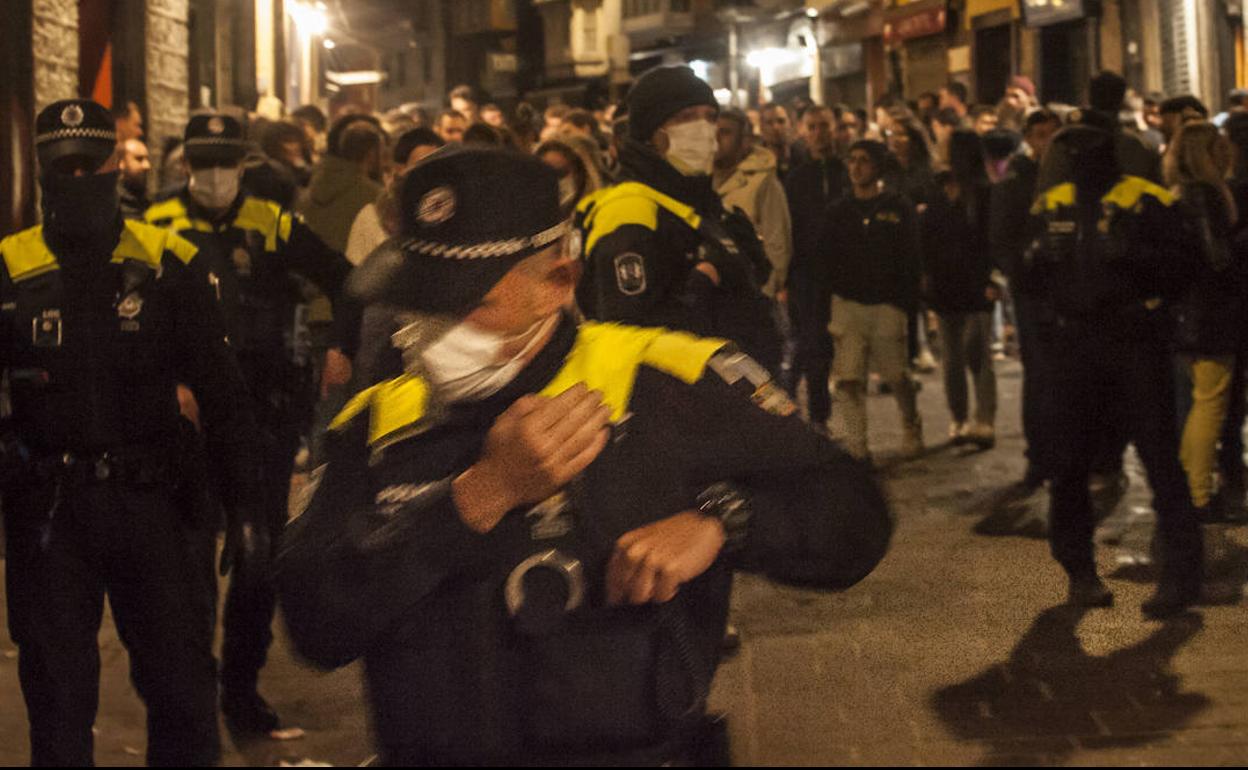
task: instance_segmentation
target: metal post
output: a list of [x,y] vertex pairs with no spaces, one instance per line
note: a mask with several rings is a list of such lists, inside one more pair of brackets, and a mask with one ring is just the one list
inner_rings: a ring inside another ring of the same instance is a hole
[[739,38],[738,23],[735,16],[729,20],[729,73],[730,105],[735,107],[740,106],[738,97],[739,85]]

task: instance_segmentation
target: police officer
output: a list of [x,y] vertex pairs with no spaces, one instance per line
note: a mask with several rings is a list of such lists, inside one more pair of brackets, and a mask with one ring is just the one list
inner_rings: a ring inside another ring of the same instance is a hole
[[582,311],[592,319],[659,326],[730,338],[772,371],[778,370],[782,350],[770,302],[758,288],[767,282],[771,268],[752,225],[740,211],[726,212],[710,181],[716,143],[718,105],[709,86],[685,66],[654,68],[640,77],[629,93],[629,134],[620,151],[623,183],[586,197],[578,206],[577,220],[583,239],[585,274],[576,296]]
[[1191,261],[1198,250],[1185,243],[1179,212],[1169,192],[1143,179],[1121,173],[1110,132],[1087,125],[1068,126],[1057,135],[1050,151],[1059,153],[1072,174],[1070,180],[1042,193],[1032,210],[1036,232],[1019,274],[1019,289],[1034,298],[1039,350],[1051,375],[1053,436],[1062,446],[1052,448],[1051,550],[1070,578],[1069,602],[1081,606],[1110,606],[1113,594],[1097,576],[1093,550],[1094,515],[1089,493],[1089,477],[1098,447],[1098,416],[1118,405],[1126,418],[1125,430],[1137,448],[1154,492],[1162,561],[1158,592],[1142,606],[1146,615],[1160,618],[1180,612],[1199,598],[1202,544],[1179,459],[1167,305],[1183,291],[1196,271]]
[[0,240],[0,363],[9,378],[12,410],[4,423],[3,484],[10,631],[19,651],[19,675],[29,715],[33,765],[91,765],[100,662],[96,642],[106,594],[131,663],[132,683],[148,707],[149,765],[207,765],[219,758],[215,662],[212,655],[215,522],[197,501],[195,433],[179,415],[175,385],[187,382],[199,396],[205,434],[222,459],[221,496],[231,520],[223,564],[236,563],[243,575],[262,575],[269,549],[252,516],[257,506],[255,426],[210,288],[195,272],[196,248],[170,232],[121,218],[118,202],[118,159],[112,116],[95,102],[76,99],[52,103],[35,120],[45,224]]
[[[240,187],[245,149],[242,124],[230,115],[208,113],[193,116],[185,130],[185,153],[190,172],[189,182],[177,195],[148,209],[147,222],[174,230],[201,249],[198,263],[218,293],[229,333],[251,395],[257,419],[270,440],[263,464],[264,509],[273,541],[286,523],[290,477],[301,434],[307,431],[316,394],[307,328],[304,278],[327,295],[336,297],[350,266],[343,256],[325,246],[298,218],[275,203],[246,194]],[[257,682],[270,642],[275,600],[271,586],[253,582],[231,584],[225,605],[221,707],[232,729],[266,734],[280,727],[276,714],[257,692]],[[329,351],[326,371],[344,383],[351,365],[339,348]],[[351,338],[350,325],[344,322],[340,339]]]
[[700,729],[727,612],[730,568],[747,564],[782,579],[828,588],[848,587],[870,572],[885,551],[892,523],[868,469],[806,426],[763,368],[725,342],[657,329],[574,321],[568,311],[579,267],[567,246],[555,174],[535,159],[489,150],[463,150],[434,156],[411,171],[401,193],[404,235],[359,268],[352,281],[363,296],[397,308],[394,341],[405,364],[397,376],[358,394],[338,418],[326,473],[309,509],[285,533],[278,574],[285,617],[299,650],[318,663],[335,667],[362,655],[383,759],[392,764],[658,764],[683,758]]

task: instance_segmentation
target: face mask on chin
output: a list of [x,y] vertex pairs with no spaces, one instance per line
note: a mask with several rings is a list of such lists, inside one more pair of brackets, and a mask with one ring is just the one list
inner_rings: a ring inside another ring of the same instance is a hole
[[200,169],[193,169],[190,173],[188,190],[192,198],[203,207],[210,210],[219,211],[229,208],[238,196],[242,173],[241,167],[211,167]]
[[119,216],[119,197],[118,186],[120,171],[110,173],[94,174],[77,177],[48,174],[41,179],[42,203],[47,229],[75,241],[107,236],[116,224]]
[[[420,351],[417,356],[420,374],[426,377],[436,394],[446,403],[481,400],[493,395],[514,380],[528,362],[531,353],[558,321],[560,313],[556,312],[517,335],[509,336],[483,329],[465,321],[455,324]],[[504,357],[503,351],[509,346],[522,341],[524,345],[516,354]],[[394,338],[402,339],[404,332],[400,331]],[[418,340],[420,335],[407,335]]]
[[669,147],[665,154],[666,160],[681,173],[687,176],[711,175],[717,147],[717,126],[713,123],[703,120],[694,120],[664,129],[669,139]]

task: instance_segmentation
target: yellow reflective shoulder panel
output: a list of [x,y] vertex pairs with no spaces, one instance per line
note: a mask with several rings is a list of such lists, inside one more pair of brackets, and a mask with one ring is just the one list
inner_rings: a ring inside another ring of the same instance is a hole
[[[249,196],[244,199],[233,223],[236,227],[257,232],[264,236],[266,250],[273,251],[277,250],[279,233],[283,228],[282,222],[283,214],[280,206],[273,202]],[[286,215],[285,231],[288,238],[290,228],[289,215]]]
[[423,380],[409,375],[404,375],[373,386],[355,395],[329,425],[330,430],[339,431],[367,409],[369,413],[369,444],[372,445],[392,437],[419,423],[425,415],[428,403],[428,387]]
[[166,221],[171,222],[175,220],[187,220],[188,214],[181,200],[176,196],[152,205],[144,212],[144,220],[149,224]]
[[15,282],[28,279],[56,269],[58,265],[55,257],[45,243],[42,236],[42,226],[35,226],[0,240],[0,251],[11,279]]
[[1073,206],[1075,201],[1075,186],[1071,183],[1064,183],[1050,189],[1038,197],[1032,209],[1033,214],[1051,212],[1063,206]]
[[603,393],[605,403],[612,409],[612,420],[619,420],[626,412],[635,382],[637,370],[643,365],[648,365],[670,374],[688,384],[693,384],[701,378],[711,357],[727,343],[722,340],[704,339],[659,328],[644,328],[605,323],[585,323],[579,328],[577,339],[562,369],[539,394],[554,397],[579,383]]
[[695,230],[701,225],[701,219],[691,207],[639,182],[624,182],[588,197],[577,206],[585,216],[585,228],[588,232],[586,239],[585,254],[590,254],[599,240],[625,225],[638,225],[654,231],[657,227],[659,207],[665,209],[688,224]]
[[1113,204],[1123,209],[1132,210],[1139,204],[1142,197],[1148,195],[1159,201],[1162,205],[1169,206],[1173,204],[1175,199],[1171,192],[1143,178],[1132,176],[1126,176],[1103,198],[1104,202]]
[[168,231],[158,227],[130,220],[126,220],[119,241],[114,250],[112,259],[114,263],[129,259],[141,262],[155,269],[160,268],[168,239],[175,236]]
[[198,248],[189,241],[175,233],[170,233],[165,246],[167,250],[171,252],[182,262],[189,265],[198,253]]

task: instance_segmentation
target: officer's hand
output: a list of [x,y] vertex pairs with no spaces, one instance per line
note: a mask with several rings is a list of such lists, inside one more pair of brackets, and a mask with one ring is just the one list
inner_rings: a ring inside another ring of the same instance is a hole
[[541,502],[554,494],[592,463],[606,445],[611,411],[603,402],[601,393],[589,390],[583,383],[553,398],[531,395],[520,398],[496,420],[487,437],[480,460],[453,482],[454,499],[466,524],[479,532],[489,532],[507,512],[521,505]]
[[619,538],[607,568],[606,585],[608,604],[666,602],[675,597],[681,585],[698,577],[714,563],[725,541],[723,526],[718,520],[691,510],[661,520],[627,533]]
[[193,425],[197,432],[201,431],[200,413],[197,401],[192,391],[186,385],[178,384],[176,390],[180,413],[187,420]]
[[343,386],[349,383],[352,375],[352,365],[350,359],[338,349],[332,348],[326,352],[321,384],[321,398],[327,397],[330,387]]
[[225,544],[221,555],[219,571],[222,577],[234,571],[236,580],[261,583],[267,580],[272,548],[270,536],[266,528],[243,516],[236,515],[237,520],[231,522],[227,528]]

